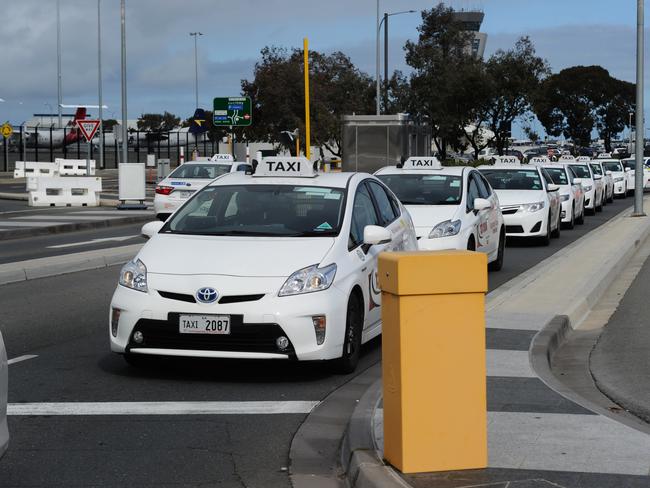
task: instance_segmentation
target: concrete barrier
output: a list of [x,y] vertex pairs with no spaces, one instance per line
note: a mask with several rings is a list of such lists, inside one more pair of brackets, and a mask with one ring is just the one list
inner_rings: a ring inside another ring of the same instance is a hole
[[[86,167],[88,162],[84,159],[68,159],[56,158],[55,161],[59,168],[59,174],[63,176],[88,176]],[[95,175],[96,165],[95,160],[90,160],[90,175]]]
[[28,206],[100,206],[100,193],[102,189],[101,177],[41,177],[39,178],[30,178],[28,182],[29,193]]
[[18,161],[17,161],[16,160],[14,172],[14,178],[35,177],[42,177],[40,176],[51,177],[59,175],[59,166],[57,163],[49,162]]

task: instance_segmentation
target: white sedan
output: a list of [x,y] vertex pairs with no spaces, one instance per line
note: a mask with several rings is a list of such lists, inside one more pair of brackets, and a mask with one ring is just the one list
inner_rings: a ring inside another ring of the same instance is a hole
[[585,209],[592,214],[602,211],[604,199],[605,191],[604,183],[601,176],[594,174],[588,163],[584,162],[568,162],[569,169],[574,173],[575,177],[580,179],[585,193]]
[[614,194],[614,179],[611,171],[607,171],[603,168],[602,163],[598,160],[589,160],[588,163],[594,175],[600,175],[604,184],[604,195],[603,202],[604,204],[613,202]]
[[626,198],[628,190],[626,170],[619,159],[613,159],[599,158],[598,161],[606,172],[610,172],[614,182],[614,197]]
[[8,386],[8,370],[7,355],[1,332],[0,333],[0,457],[3,456],[7,449],[9,441],[9,435],[7,421]]
[[500,270],[503,264],[505,249],[505,227],[496,194],[482,175],[472,167],[443,167],[436,158],[409,158],[401,168],[392,166],[381,169],[374,174],[393,191],[408,210],[413,220],[418,240],[419,249],[424,250],[468,249],[486,253],[491,270]]
[[584,192],[581,179],[575,177],[566,164],[558,163],[549,163],[541,166],[548,174],[551,178],[554,184],[559,185],[559,190],[561,206],[561,215],[562,223],[569,229],[573,229],[576,223],[583,224],[585,211],[584,200]]
[[316,173],[307,158],[263,158],[254,177],[238,174],[223,175],[196,194],[165,222],[150,222],[143,227],[143,235],[150,237],[137,256],[123,267],[110,307],[108,332],[111,349],[134,364],[151,355],[223,358],[320,360],[333,360],[338,371],[350,372],[356,368],[361,344],[381,334],[381,298],[377,277],[378,254],[384,251],[418,249],[412,219],[394,194],[374,176],[362,173]]
[[509,165],[479,166],[479,170],[486,178],[496,193],[498,197],[506,227],[506,235],[516,237],[539,238],[544,245],[548,245],[551,237],[560,237],[561,208],[557,185],[553,184],[549,175],[545,173],[543,169],[532,165]]
[[[635,178],[636,163],[635,158],[625,158],[621,160],[623,165],[626,169],[626,176],[628,184],[628,193],[632,193],[635,188]],[[646,166],[650,158],[643,157],[643,188],[650,188],[650,170]]]
[[244,162],[237,162],[223,158],[213,159],[220,155],[215,155],[211,161],[188,162],[178,167],[155,186],[154,208],[157,218],[164,221],[191,196],[196,192],[221,175],[233,172],[252,172],[252,165]]

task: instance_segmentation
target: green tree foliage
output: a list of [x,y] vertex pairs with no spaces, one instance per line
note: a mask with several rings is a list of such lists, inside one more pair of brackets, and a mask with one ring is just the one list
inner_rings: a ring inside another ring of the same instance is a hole
[[[252,81],[242,80],[242,94],[253,99],[253,126],[246,129],[245,134],[248,139],[281,144],[280,132],[298,129],[301,135],[301,142],[304,148],[305,125],[303,51],[298,49],[289,50],[276,47],[266,47],[261,51],[262,59],[256,64]],[[312,145],[326,148],[336,155],[341,154],[342,115],[354,113],[369,113],[374,103],[373,79],[359,71],[345,54],[337,52],[328,55],[312,50],[309,54],[310,84],[311,140]]]
[[417,42],[408,41],[405,46],[407,64],[412,67],[414,71],[410,79],[411,93],[408,105],[417,110],[416,115],[420,115],[430,124],[439,156],[445,159],[448,145],[455,149],[460,146],[464,128],[472,121],[471,111],[476,105],[474,88],[481,75],[481,60],[474,58],[469,48],[473,34],[464,30],[463,24],[454,19],[453,10],[441,3],[435,7],[422,12],[422,23],[418,28],[419,35]]
[[143,114],[138,118],[137,125],[138,129],[147,131],[162,132],[169,131],[179,126],[180,122],[180,118],[169,112],[165,111],[164,114],[148,113]]
[[485,64],[488,82],[491,86],[487,91],[490,99],[484,104],[487,112],[483,115],[487,120],[488,127],[494,134],[494,144],[499,155],[503,155],[509,136],[508,132],[514,121],[530,111],[533,97],[538,90],[541,83],[550,73],[548,63],[542,58],[536,55],[535,48],[528,37],[522,37],[516,43],[514,48],[506,51],[500,50],[491,56]]
[[592,132],[595,127],[605,142],[607,150],[611,149],[611,138],[623,130],[627,123],[629,112],[633,109],[635,85],[611,77],[607,70],[599,66],[575,66],[561,71],[549,77],[542,83],[534,103],[534,109],[540,121],[550,135],[557,136],[563,135],[581,146],[589,146]]

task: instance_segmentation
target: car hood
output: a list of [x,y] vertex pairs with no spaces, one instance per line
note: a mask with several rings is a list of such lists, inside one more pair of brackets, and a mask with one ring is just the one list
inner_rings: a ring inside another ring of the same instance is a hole
[[412,218],[417,236],[420,237],[423,232],[428,232],[436,225],[447,220],[452,220],[457,215],[459,207],[456,205],[405,205]]
[[538,202],[546,200],[546,192],[543,190],[495,190],[499,199],[499,203],[501,207],[512,205],[532,203]]
[[184,275],[222,275],[252,277],[285,277],[302,268],[321,263],[336,240],[332,237],[279,238],[259,237],[199,236],[162,234],[156,234],[141,250],[137,257],[146,265],[148,273],[158,273]]

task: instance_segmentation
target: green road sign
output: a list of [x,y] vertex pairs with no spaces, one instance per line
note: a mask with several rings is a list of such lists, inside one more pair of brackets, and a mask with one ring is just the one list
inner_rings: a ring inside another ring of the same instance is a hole
[[219,97],[214,98],[213,111],[213,122],[214,126],[250,126],[252,123],[252,105],[250,97]]

